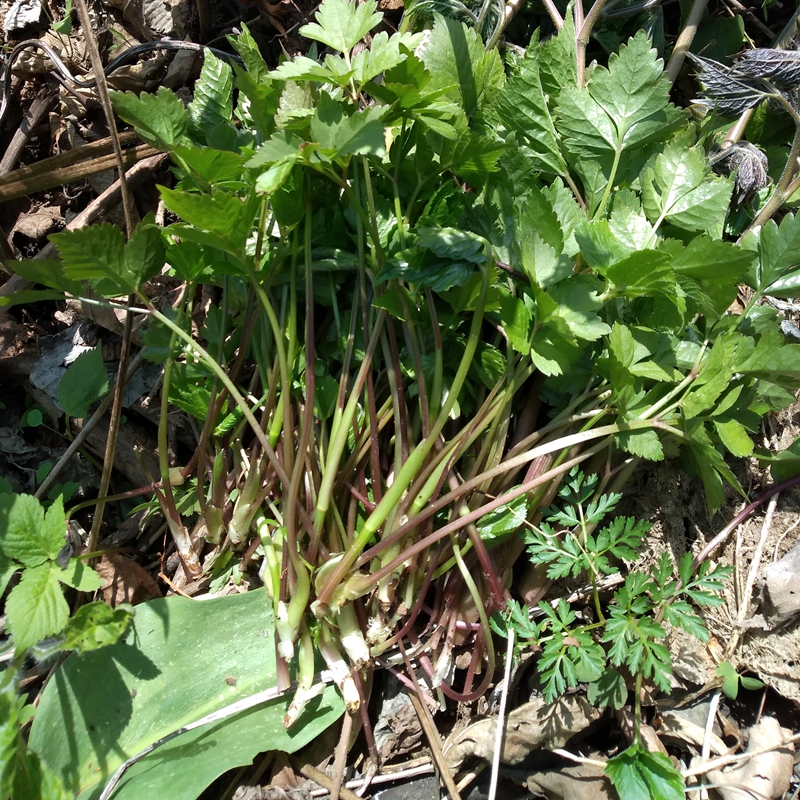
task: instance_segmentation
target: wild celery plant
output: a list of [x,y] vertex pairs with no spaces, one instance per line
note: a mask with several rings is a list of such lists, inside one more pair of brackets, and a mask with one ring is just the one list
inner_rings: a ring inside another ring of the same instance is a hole
[[[575,34],[570,23],[544,44],[535,37],[509,78],[497,53],[465,25],[438,16],[427,35],[377,32],[365,50],[353,49],[380,21],[374,1],[326,0],[302,34],[327,48],[267,68],[246,28],[233,43],[245,65],[231,67],[208,53],[189,108],[164,87],[155,95],[115,94],[115,109],[147,141],[172,154],[178,184],[160,190],[165,206],[180,220],[160,231],[148,217],[128,242],[110,225],[55,235],[60,263],[21,262],[20,274],[71,295],[115,296],[136,292],[138,313],[148,316],[147,351],[166,360],[162,434],[169,402],[197,418],[201,430],[193,464],[200,518],[190,533],[174,501],[166,458],[158,489],[178,551],[194,575],[258,532],[265,585],[274,605],[283,683],[296,650],[302,694],[312,692],[314,643],[331,667],[352,711],[360,704],[356,673],[404,641],[446,696],[467,699],[479,696],[493,679],[494,653],[488,615],[504,605],[514,562],[522,550],[513,534],[553,500],[562,476],[590,458],[602,492],[620,489],[639,459],[678,454],[703,480],[711,512],[723,501],[723,480],[740,490],[723,454],[749,455],[760,417],[791,402],[800,380],[800,346],[784,344],[774,311],[754,305],[738,315],[730,311],[740,282],[794,271],[798,223],[791,216],[740,246],[721,240],[732,183],[711,173],[694,124],[668,100],[669,83],[645,33],[638,34],[578,84]],[[141,288],[165,263],[185,288],[175,314],[162,312]],[[456,629],[463,620],[474,633],[473,659],[461,688],[450,686]],[[189,325],[200,284],[218,298],[196,332]]]

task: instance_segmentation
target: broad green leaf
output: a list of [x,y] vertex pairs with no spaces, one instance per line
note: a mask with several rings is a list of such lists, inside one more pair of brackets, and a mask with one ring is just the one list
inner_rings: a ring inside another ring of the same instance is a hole
[[304,143],[300,137],[288,131],[276,131],[256,152],[245,164],[246,168],[253,169],[283,161],[289,158],[294,158],[298,156]]
[[716,666],[715,676],[723,678],[723,682],[721,688],[724,694],[732,700],[736,700],[739,689],[739,676],[735,669],[730,662],[722,662]]
[[[759,260],[751,284],[755,289],[777,296],[794,296],[794,291],[797,287],[796,269],[800,264],[800,215],[786,214],[778,226],[773,219],[764,224],[757,236]],[[748,238],[753,239],[752,233]]]
[[103,581],[99,576],[84,560],[76,558],[71,558],[66,569],[61,571],[58,577],[60,581],[82,592],[92,592],[102,587]]
[[617,791],[621,800],[683,800],[685,793],[685,783],[680,771],[675,768],[669,758],[663,753],[646,751],[640,744],[634,744],[622,753],[608,760],[605,771]]
[[243,157],[237,153],[206,147],[177,147],[173,149],[173,153],[178,163],[189,167],[192,172],[209,186],[240,180],[242,176]]
[[[69,657],[43,692],[28,743],[56,773],[75,799],[94,799],[123,760],[184,725],[277,684],[273,624],[263,589],[202,602],[173,597],[137,605],[133,623],[124,640],[108,647]],[[330,686],[321,697],[316,698],[289,732],[282,722],[292,696],[285,696],[180,736],[156,749],[127,772],[114,796],[115,800],[162,796],[168,785],[170,800],[193,800],[217,777],[230,768],[249,764],[259,752],[278,750],[292,753],[314,739],[343,713],[343,704]]]
[[785,449],[779,453],[775,454],[768,452],[758,451],[757,457],[761,463],[768,463],[773,481],[777,483],[791,478],[800,473],[800,438],[798,438]]
[[656,158],[653,166],[646,169],[642,177],[642,198],[645,211],[657,229],[664,220],[687,230],[705,231],[719,238],[730,201],[732,186],[730,180],[711,174],[706,162],[705,154],[700,147],[686,148],[680,144],[669,144]]
[[614,201],[613,209],[608,220],[609,229],[615,238],[633,253],[654,246],[656,239],[655,231],[645,215],[638,198],[623,190],[618,193]]
[[127,273],[124,256],[125,242],[124,234],[118,227],[109,223],[104,223],[55,234],[50,237],[62,259],[64,274],[71,280],[89,280],[94,281],[104,289],[103,294],[110,296],[117,296],[129,293],[136,288],[135,281]]
[[632,431],[622,431],[615,436],[615,441],[619,447],[630,454],[640,456],[652,461],[660,461],[664,459],[664,452],[658,435],[655,430],[634,430]]
[[60,379],[58,386],[58,402],[68,417],[85,418],[88,414],[89,406],[104,396],[109,391],[109,383],[102,357],[101,347],[98,346],[81,354],[67,369]]
[[[68,279],[64,274],[61,263],[57,260],[39,259],[30,259],[14,262],[14,272],[33,283],[51,287],[65,293],[75,296],[80,296],[83,287],[79,281]],[[20,292],[14,296],[20,296]]]
[[188,146],[192,144],[187,135],[190,118],[184,103],[168,88],[161,86],[155,95],[144,91],[138,96],[131,92],[112,92],[111,97],[115,112],[124,120],[135,127],[142,139],[156,148],[166,151],[177,145]]
[[101,601],[82,605],[70,619],[63,633],[62,649],[83,653],[116,644],[127,629],[135,613],[133,607],[127,604],[121,604],[113,608]]
[[540,77],[540,48],[537,30],[519,66],[519,72],[508,80],[498,96],[497,112],[503,125],[517,133],[517,141],[526,143],[539,169],[550,174],[564,175],[568,172],[559,145],[559,139]]
[[614,286],[615,293],[627,297],[643,297],[659,295],[674,296],[676,289],[676,285],[671,260],[667,254],[652,250],[640,250],[607,268],[603,273]]
[[[0,598],[4,595],[8,585],[12,577],[20,568],[20,564],[9,559],[2,551],[2,543],[0,540]],[[2,507],[0,507],[0,527],[4,523],[3,516]]]
[[663,62],[659,59],[646,34],[641,31],[610,58],[608,69],[596,67],[586,88],[564,88],[558,98],[558,129],[566,138],[566,144],[576,155],[583,156],[586,149],[600,154],[607,153],[621,154],[624,149],[632,149],[652,141],[663,141],[683,118],[683,114],[670,104],[668,98],[670,83],[663,69]]
[[21,653],[38,642],[61,631],[69,620],[69,607],[63,595],[58,577],[61,568],[53,561],[25,569],[19,584],[12,589],[7,599],[5,609],[17,653]]
[[537,368],[545,375],[560,375],[567,372],[580,356],[581,350],[567,328],[566,333],[557,322],[549,321],[537,329],[531,344],[530,357]]
[[20,562],[27,567],[39,566],[46,561],[55,561],[65,544],[66,524],[62,500],[59,496],[46,512],[39,501],[31,495],[0,494],[0,549],[9,558]]
[[365,155],[372,154],[382,157],[385,153],[384,126],[381,119],[387,110],[386,106],[372,106],[348,115],[346,105],[323,92],[320,97],[316,112],[311,121],[311,134],[313,141],[319,144],[322,149],[341,159],[346,159],[353,155]]
[[578,338],[593,341],[611,332],[611,328],[596,313],[603,304],[598,297],[598,292],[593,280],[576,279],[565,281],[550,287],[549,293],[557,305],[554,315],[564,320],[573,334]]
[[239,255],[252,230],[258,199],[257,195],[251,195],[244,201],[235,195],[218,189],[211,194],[198,194],[169,189],[163,186],[159,188],[166,207],[196,229],[198,234],[207,234],[207,236],[199,236],[194,240],[203,239],[200,243],[208,243],[222,248],[235,255]]
[[530,280],[543,289],[571,275],[574,267],[574,262],[564,251],[564,234],[557,215],[549,200],[539,188],[535,186],[531,189],[517,225],[519,230],[521,263]]
[[193,98],[188,107],[188,112],[191,122],[201,136],[205,136],[206,131],[216,125],[232,122],[232,103],[233,73],[229,64],[213,55],[210,50],[206,49],[201,73],[195,85]]
[[677,274],[686,276],[702,282],[709,281],[736,285],[744,279],[749,268],[755,260],[755,254],[750,251],[736,245],[703,235],[694,237],[673,259],[673,266]]
[[568,12],[564,17],[564,25],[557,33],[541,45],[540,66],[541,81],[545,94],[555,99],[564,87],[573,87],[577,84],[576,47],[576,39],[573,14]]
[[487,51],[479,34],[473,29],[460,22],[441,16],[437,12],[433,28],[423,48],[421,56],[432,77],[430,90],[447,89],[447,98],[459,104],[470,118],[485,105],[494,103],[505,79],[502,62],[496,48]]
[[376,12],[377,4],[374,0],[369,0],[359,5],[348,0],[323,0],[315,16],[316,22],[304,25],[299,30],[300,35],[321,42],[342,53],[347,53],[375,27],[382,21],[383,15]]
[[754,448],[754,444],[750,436],[744,426],[736,419],[725,420],[714,420],[714,427],[720,439],[731,454],[736,457],[749,457],[753,452]]
[[383,73],[401,64],[416,47],[420,42],[422,38],[421,34],[396,33],[389,37],[387,33],[383,31],[373,37],[370,47],[356,54],[352,60],[353,78],[362,85]]

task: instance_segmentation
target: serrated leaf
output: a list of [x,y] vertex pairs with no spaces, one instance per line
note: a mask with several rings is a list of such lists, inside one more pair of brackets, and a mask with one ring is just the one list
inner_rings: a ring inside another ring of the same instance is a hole
[[137,288],[135,280],[127,273],[124,256],[125,240],[124,235],[118,227],[108,223],[104,223],[55,234],[50,237],[62,259],[64,273],[67,278],[74,280],[91,280],[100,283],[108,296],[117,296],[129,293]]
[[232,119],[232,105],[233,73],[229,64],[213,55],[210,50],[205,49],[203,64],[200,75],[195,84],[194,96],[188,107],[188,114],[196,130],[202,135],[207,129],[222,123],[230,123]]
[[58,386],[58,403],[68,417],[85,418],[88,414],[89,406],[104,396],[109,391],[109,382],[102,356],[101,348],[98,346],[81,354],[67,369],[60,379]]
[[[68,279],[64,274],[61,262],[55,259],[29,259],[14,262],[14,272],[34,284],[40,284],[74,296],[80,296],[83,287],[79,281]],[[22,293],[15,293],[15,297]]]
[[432,77],[429,87],[432,90],[445,89],[447,98],[459,105],[470,118],[485,105],[494,102],[505,78],[502,62],[496,48],[487,51],[479,34],[473,29],[460,22],[444,17],[437,13],[433,27],[420,55]]
[[652,250],[641,250],[631,254],[622,260],[611,265],[604,272],[605,277],[614,284],[615,292],[626,297],[645,297],[657,295],[674,296],[677,289],[670,257],[664,253]]
[[66,524],[62,500],[60,496],[55,500],[46,513],[38,500],[31,495],[0,494],[0,549],[8,558],[16,560],[29,567],[38,566],[47,561],[55,561],[65,542]]
[[564,281],[551,287],[549,293],[556,302],[558,307],[554,314],[566,322],[570,330],[576,337],[591,341],[596,340],[610,333],[611,329],[599,316],[596,312],[603,306],[598,297],[598,292],[593,282],[586,282],[576,278],[569,281]]
[[196,229],[198,234],[207,234],[196,238],[205,240],[200,243],[207,243],[221,248],[235,255],[239,255],[252,229],[258,198],[253,195],[243,201],[235,195],[218,189],[211,194],[199,194],[170,189],[162,186],[159,190],[167,208],[172,211]]
[[574,262],[564,251],[564,234],[555,211],[550,202],[539,188],[534,186],[530,191],[518,223],[520,234],[520,257],[523,268],[533,283],[544,289],[571,275],[574,267]]
[[537,30],[519,66],[519,72],[508,80],[499,95],[497,103],[497,111],[504,125],[518,134],[518,141],[526,143],[538,168],[547,173],[563,175],[568,171],[559,147],[559,139],[540,77],[540,48]]
[[378,105],[369,107],[348,115],[344,104],[323,92],[320,97],[317,109],[311,121],[311,134],[313,141],[319,144],[322,149],[330,152],[340,159],[346,159],[353,155],[367,155],[372,154],[382,157],[385,153],[384,126],[381,119],[387,110],[386,106]]
[[665,754],[657,752],[648,752],[640,744],[634,744],[622,753],[608,760],[605,771],[620,796],[620,800],[683,800],[685,792],[685,785],[683,777]]
[[100,577],[84,560],[76,558],[71,558],[66,569],[61,571],[58,576],[60,581],[82,592],[92,592],[102,588],[103,582]]
[[63,633],[62,649],[83,653],[115,644],[124,635],[135,613],[133,607],[127,604],[121,604],[113,608],[101,601],[82,605],[70,619]]
[[670,83],[663,71],[663,66],[645,33],[641,31],[610,58],[608,69],[596,67],[586,89],[569,88],[562,90],[558,100],[559,129],[566,138],[567,146],[579,156],[586,149],[599,153],[620,153],[625,149],[635,148],[651,141],[664,140],[673,130],[683,116],[668,100]]
[[217,184],[240,180],[242,176],[243,159],[241,155],[233,152],[206,147],[175,147],[173,153],[180,164],[188,166],[191,171],[209,185]]
[[615,199],[613,209],[608,220],[608,225],[611,232],[616,239],[632,252],[640,251],[652,246],[656,239],[655,231],[645,215],[640,202],[636,197],[629,197],[620,192]]
[[23,573],[19,584],[13,588],[7,599],[5,608],[10,629],[13,636],[16,652],[21,653],[38,642],[61,631],[69,620],[69,607],[64,598],[58,578],[60,567],[53,561],[34,567],[29,567]]
[[161,150],[168,151],[174,146],[179,145],[191,146],[187,133],[190,119],[189,113],[181,100],[168,88],[161,86],[156,94],[144,92],[137,96],[131,92],[121,93],[111,91],[111,97],[115,112],[124,120],[135,127],[137,132],[144,141]]
[[632,431],[622,431],[615,435],[615,441],[619,447],[630,454],[642,457],[652,461],[660,461],[664,459],[664,452],[658,435],[655,430],[634,430]]
[[359,5],[348,0],[323,0],[315,16],[316,22],[304,25],[299,30],[300,35],[324,43],[338,52],[347,53],[375,27],[383,20],[383,14],[376,13],[377,3],[373,0],[369,0]]
[[653,167],[646,169],[642,177],[642,198],[645,211],[657,229],[665,220],[679,227],[689,230],[705,231],[717,237],[721,236],[725,215],[729,206],[732,187],[730,180],[710,174],[703,151],[698,147],[687,149],[682,145],[675,143],[669,145],[656,158]]
[[791,284],[786,280],[800,264],[800,215],[786,214],[778,226],[772,219],[763,225],[758,235],[758,246],[759,262],[756,271],[755,289],[772,294],[786,290]]
[[356,54],[352,60],[353,77],[360,84],[364,84],[381,74],[401,64],[415,48],[419,43],[422,37],[418,34],[404,33],[395,33],[390,38],[386,32],[382,31],[373,37],[370,47]]

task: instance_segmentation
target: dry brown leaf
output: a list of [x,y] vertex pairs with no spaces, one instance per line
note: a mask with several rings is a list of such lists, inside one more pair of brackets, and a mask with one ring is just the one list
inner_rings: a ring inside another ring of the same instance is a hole
[[[530,752],[537,749],[552,749],[561,747],[573,736],[601,717],[603,712],[592,707],[587,700],[579,696],[569,696],[548,704],[541,697],[514,710],[507,716],[501,761],[512,765],[521,763]],[[466,727],[450,737],[443,747],[443,753],[451,772],[457,771],[466,758],[477,757],[491,761],[495,749],[496,719],[484,719]]]
[[114,607],[121,603],[129,603],[133,605],[161,597],[162,593],[157,584],[147,571],[139,564],[119,553],[111,553],[102,556],[96,566],[96,571],[103,581],[102,591],[104,599],[110,606]]
[[794,746],[790,744],[782,747],[777,747],[790,736],[792,732],[783,728],[773,717],[763,717],[757,724],[749,729],[749,740],[747,752],[757,753],[767,748],[776,747],[774,750],[754,756],[736,768],[708,773],[709,783],[714,784],[719,795],[724,800],[743,800],[755,797],[767,800],[777,800],[789,789],[793,771],[794,757]]
[[[663,712],[659,734],[664,740],[681,744],[689,744],[699,748],[703,746],[705,735],[705,728],[690,719],[687,713],[681,713],[682,709]],[[711,751],[716,755],[726,755],[729,751],[724,742],[720,737],[712,732],[709,742]]]
[[531,774],[527,780],[527,787],[532,794],[545,797],[549,800],[617,800],[617,795],[602,767],[583,764],[574,764],[559,769]]

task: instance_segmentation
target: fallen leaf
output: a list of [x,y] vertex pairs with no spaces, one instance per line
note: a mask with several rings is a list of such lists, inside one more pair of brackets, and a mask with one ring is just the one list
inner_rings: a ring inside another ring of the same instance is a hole
[[777,800],[789,789],[793,771],[795,747],[791,744],[780,746],[792,733],[783,727],[772,717],[763,717],[757,724],[749,729],[749,740],[747,752],[756,753],[770,747],[777,748],[759,755],[755,755],[737,767],[723,771],[713,771],[708,774],[709,782],[715,785],[717,791],[723,800],[740,800],[744,797],[757,797],[766,800]]
[[104,599],[110,606],[114,607],[121,603],[129,603],[133,605],[153,599],[161,597],[162,593],[157,584],[151,576],[141,565],[119,553],[111,553],[102,556],[94,569],[104,582],[101,588]]
[[[512,765],[521,763],[530,752],[539,749],[552,749],[561,747],[573,736],[601,717],[603,712],[595,708],[584,698],[576,695],[562,698],[551,704],[539,698],[516,709],[507,716],[501,762]],[[484,719],[462,729],[449,737],[443,748],[443,752],[448,765],[453,772],[458,770],[465,759],[475,757],[490,761],[495,750],[496,719]]]
[[532,773],[527,779],[527,787],[534,796],[544,795],[549,800],[617,800],[617,796],[608,777],[604,773],[604,767],[581,764],[574,764],[554,770]]

